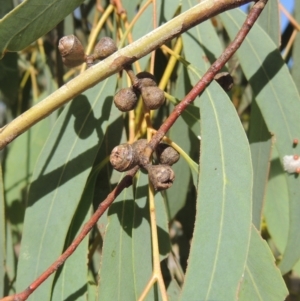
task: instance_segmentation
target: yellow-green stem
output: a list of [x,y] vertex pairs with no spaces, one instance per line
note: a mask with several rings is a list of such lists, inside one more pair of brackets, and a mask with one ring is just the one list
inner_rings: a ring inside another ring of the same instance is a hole
[[249,0],[203,0],[198,4],[149,33],[133,43],[118,51],[99,63],[93,66],[69,82],[11,122],[0,130],[0,149],[2,149],[9,143],[36,123],[50,114],[84,91],[110,76],[118,72],[128,65],[139,59],[194,26],[221,12],[241,5],[250,2]]

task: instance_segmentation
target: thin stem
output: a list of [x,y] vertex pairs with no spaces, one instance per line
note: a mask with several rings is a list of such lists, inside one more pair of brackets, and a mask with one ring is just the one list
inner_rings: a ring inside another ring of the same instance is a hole
[[294,43],[298,33],[297,29],[294,29],[286,46],[283,54],[282,55],[283,59],[286,60],[291,49]]
[[[188,163],[193,162],[194,162],[186,152],[177,144],[172,140],[166,136],[165,135],[162,139],[162,141],[166,142],[168,144],[176,150]],[[151,129],[152,136],[153,135],[157,132],[155,129]]]
[[300,25],[297,21],[286,9],[281,3],[279,3],[279,7],[280,9],[286,16],[290,22],[294,27],[298,31],[300,31]]
[[[153,23],[153,29],[156,29],[157,27],[157,5],[156,0],[152,0],[152,5],[153,11],[152,15]],[[154,50],[151,54],[150,65],[150,73],[154,74],[155,57],[156,52]]]
[[[110,14],[114,11],[114,7],[111,3],[104,12],[101,17],[95,29],[91,32],[88,44],[86,51],[86,54],[90,54],[92,51],[95,45],[97,37],[98,37],[99,33]],[[86,68],[86,64],[83,64],[81,68],[81,74]]]
[[150,290],[157,280],[157,279],[153,273],[150,279],[142,293],[138,300],[139,301],[143,301],[146,297]]
[[[124,35],[126,38],[128,35],[128,38],[127,38],[129,43],[133,43],[133,38],[131,32],[127,30],[130,26],[128,22],[127,17],[126,11],[125,11],[120,15],[125,27],[126,31],[125,33],[122,33],[121,38],[121,40],[124,40]],[[140,72],[141,70],[140,64],[139,61],[134,62],[137,72]],[[119,43],[119,47],[121,47],[121,43]],[[136,19],[136,16],[135,17]]]
[[[170,57],[167,65],[165,69],[162,77],[159,84],[159,88],[163,90],[164,90],[167,85],[168,82],[175,67],[177,62],[178,62],[179,53],[181,52],[183,44],[182,43],[182,39],[183,38],[179,37],[176,42],[175,47],[174,45],[174,50],[173,54],[176,54]],[[177,55],[178,55],[178,57],[174,56]]]
[[[129,132],[128,136],[129,136],[128,142],[129,144],[134,142],[135,134],[135,110],[130,110],[128,114],[128,126]],[[128,87],[131,86],[131,81],[128,75],[127,78],[127,85]]]
[[126,37],[128,36],[133,27],[136,22],[140,17],[142,14],[150,4],[151,4],[152,0],[148,0],[139,10],[135,16],[132,20],[130,24],[126,28],[126,30],[122,37],[122,38],[119,44],[119,47],[122,47],[124,45]]
[[160,265],[160,260],[159,249],[156,216],[155,202],[154,193],[154,189],[149,179],[149,200],[150,222],[151,230],[152,246],[152,250],[153,268],[152,275],[150,279],[138,300],[140,301],[144,300],[151,288],[157,280],[159,286],[162,298],[163,301],[168,301],[166,289],[164,283]]

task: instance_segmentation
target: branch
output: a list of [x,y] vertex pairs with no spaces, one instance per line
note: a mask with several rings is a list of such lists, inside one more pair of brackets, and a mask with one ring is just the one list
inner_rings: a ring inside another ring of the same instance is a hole
[[24,301],[52,274],[66,261],[68,257],[72,255],[81,242],[86,236],[94,226],[102,215],[112,203],[118,195],[122,192],[124,188],[128,187],[132,184],[132,180],[139,168],[138,165],[126,173],[124,177],[114,189],[108,195],[106,199],[102,202],[100,204],[90,219],[84,226],[80,233],[74,240],[72,243],[58,259],[44,272],[28,287],[22,292],[17,294],[0,299],[0,301]]
[[85,71],[37,104],[19,116],[0,130],[0,149],[2,149],[13,140],[32,126],[53,112],[84,91],[110,76],[118,72],[128,65],[141,58],[175,37],[180,35],[192,27],[218,14],[246,3],[252,2],[249,0],[203,0],[198,4],[131,44],[121,49],[103,61]]
[[202,93],[207,86],[211,83],[215,76],[223,67],[227,62],[233,55],[241,45],[244,40],[256,21],[268,1],[269,0],[259,0],[253,6],[241,28],[237,34],[234,40],[229,44],[225,50],[221,55],[211,66],[200,80],[178,105],[174,109],[173,111],[161,126],[152,138],[148,145],[151,151],[153,151],[177,119],[187,107],[187,106],[193,102],[196,97]]
[[[203,92],[206,87],[210,84],[214,77],[238,49],[242,43],[265,6],[268,0],[260,0],[255,3],[242,27],[233,41],[228,46],[222,54],[211,66],[201,79],[178,105],[176,106],[171,114],[152,138],[149,144],[150,148],[154,149],[159,142],[174,123],[190,103],[192,103],[197,96]],[[41,275],[25,290],[21,293],[6,297],[0,300],[1,301],[25,301],[33,291],[40,285],[65,262],[68,257],[73,253],[80,243],[97,222],[102,215],[124,188],[129,187],[132,183],[132,179],[140,167],[136,167],[129,171],[128,171],[126,175],[115,188],[99,206],[89,221],[86,223],[81,232],[63,254]]]

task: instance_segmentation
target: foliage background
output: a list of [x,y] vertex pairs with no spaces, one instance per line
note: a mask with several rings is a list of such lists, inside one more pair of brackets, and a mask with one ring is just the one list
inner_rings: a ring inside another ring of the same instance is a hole
[[[289,300],[298,300],[300,244],[299,235],[299,177],[285,174],[282,167],[282,155],[299,153],[298,147],[293,146],[292,140],[300,137],[299,109],[299,35],[295,35],[295,26],[290,23],[281,36],[278,1],[270,0],[267,7],[236,56],[228,62],[227,69],[233,76],[235,85],[228,95],[214,82],[179,119],[167,135],[187,153],[187,161],[182,157],[175,167],[176,181],[170,190],[155,195],[161,264],[170,300],[193,300],[196,295],[198,299],[234,300],[238,290],[239,300],[283,300],[287,292],[279,272],[273,263],[272,251],[290,290]],[[116,145],[130,140],[130,116],[120,113],[112,104],[112,97],[119,88],[129,85],[125,73],[112,76],[74,99],[71,103],[43,120],[17,139],[2,152],[1,212],[0,297],[23,290],[60,255],[78,233],[93,211],[120,179],[120,174],[112,170],[107,162],[110,151]],[[133,187],[124,190],[98,224],[62,268],[38,289],[28,300],[132,300],[138,298],[151,275],[151,240],[147,199],[147,176],[140,172]],[[0,9],[0,49],[19,52],[7,52],[0,62],[1,117],[3,125],[43,99],[80,72],[80,68],[69,70],[63,67],[57,48],[59,37],[75,33],[86,48],[99,20],[110,5],[104,1],[99,3],[88,1],[72,12],[82,1],[60,1],[60,8],[47,1],[36,18],[35,2],[26,8],[24,3],[7,15],[14,5],[11,1],[4,1]],[[161,85],[168,79],[165,90],[180,101],[233,38],[246,16],[239,10],[233,10],[193,28],[183,35],[181,40],[175,40],[167,45],[182,55],[189,64],[176,63],[171,67],[172,57],[162,49],[156,51],[154,72]],[[186,11],[198,1],[157,1],[157,20],[162,25],[180,11]],[[120,42],[120,33],[125,31],[126,23],[113,9],[97,37],[109,36]],[[150,5],[133,26],[132,35],[134,41],[151,31],[153,13]],[[173,107],[177,100],[169,96],[167,104],[153,115],[153,126],[157,129]],[[137,7],[142,8],[146,1],[124,1],[128,22],[134,18]],[[140,105],[135,112],[134,134],[141,136],[145,133],[145,125],[138,122],[144,117]],[[142,70],[149,69],[150,54],[133,67]],[[155,286],[146,299],[162,298]],[[22,22],[29,22],[31,27],[18,34],[18,26],[22,27]],[[296,2],[294,15],[298,22],[300,5]],[[45,30],[46,25],[52,30],[36,41]],[[199,137],[201,135],[201,154],[199,163]],[[200,167],[200,175],[198,180],[198,163]],[[260,232],[269,245],[261,239]],[[189,267],[185,276],[189,255]],[[65,16],[64,22],[56,23]]]

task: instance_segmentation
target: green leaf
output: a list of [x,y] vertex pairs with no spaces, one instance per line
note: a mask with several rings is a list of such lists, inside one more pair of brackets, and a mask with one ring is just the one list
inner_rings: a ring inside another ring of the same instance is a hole
[[236,112],[228,97],[224,97],[222,90],[214,81],[209,87],[208,99],[202,99],[200,104],[201,116],[201,138],[200,173],[198,189],[197,210],[195,226],[186,275],[180,300],[235,300],[240,281],[246,262],[250,237],[251,224],[252,176],[252,169],[249,146],[246,136]]
[[277,46],[278,48],[280,45],[280,28],[279,9],[278,0],[269,0],[266,5],[258,19],[257,22],[261,27],[270,37]]
[[137,12],[138,6],[140,4],[141,0],[123,0],[122,3],[122,4],[126,11],[129,22],[133,21],[132,20],[135,16]]
[[3,18],[9,11],[13,9],[13,1],[11,0],[3,0],[1,1],[0,12],[0,18]]
[[[249,139],[252,159],[253,167],[253,204],[252,221],[256,228],[260,230],[261,224],[262,216],[265,193],[268,175],[269,173],[269,161],[271,153],[271,148],[272,144],[270,131],[269,132],[259,108],[255,100],[253,100],[251,108],[251,115],[249,125]],[[278,0],[269,0],[257,22],[272,39],[275,44],[279,47],[280,34],[280,30],[278,6]]]
[[[133,258],[133,265],[135,289],[135,300],[137,300],[143,291],[152,274],[152,253],[150,222],[149,210],[148,193],[148,177],[145,173],[139,172],[138,177],[138,181],[136,189],[136,195],[134,213],[133,221],[134,223],[133,225],[134,229],[132,238]],[[151,289],[147,297],[147,300],[155,300],[155,290]],[[158,211],[156,207],[156,212]]]
[[254,226],[252,226],[251,237],[247,262],[244,274],[241,281],[238,301],[245,301],[253,300],[264,301],[272,301],[285,300],[285,298],[288,294],[288,291],[279,270],[274,263],[274,258],[266,242],[261,237],[259,233]]
[[[133,28],[132,32],[133,40],[135,41],[144,36],[153,30],[153,5],[150,4],[142,14],[136,22]],[[146,70],[147,66],[149,62],[150,54],[149,54],[138,60],[142,71]],[[157,20],[157,24],[159,21],[159,17],[161,13],[162,1],[163,0],[157,0],[156,3],[157,10],[156,12]],[[140,8],[143,7],[147,0],[143,0],[140,5]]]
[[[5,172],[4,176],[5,190],[5,195],[7,206],[7,213],[13,229],[20,234],[24,216],[24,207],[25,207],[28,188],[35,165],[49,133],[55,122],[57,114],[53,114],[42,120],[11,143],[9,147],[7,157],[5,161]],[[44,71],[44,75],[48,80],[46,90],[38,99],[37,103],[57,89],[57,85],[53,82],[49,68],[45,66]]]
[[168,21],[173,17],[180,7],[182,2],[181,0],[175,0],[177,1],[172,0],[172,5],[170,5],[171,3],[167,1],[162,1],[162,6],[160,20],[160,24],[162,24]]
[[[139,172],[136,185],[135,200],[133,194],[132,187],[128,188],[121,193],[111,206],[108,213],[108,219],[109,221],[105,235],[100,275],[99,295],[98,300],[137,300],[147,284],[152,274],[152,254],[151,239],[150,222],[148,198],[148,177],[145,173]],[[155,197],[157,225],[160,253],[161,255],[160,260],[164,259],[169,251],[170,245],[168,231],[167,216],[164,207],[164,202],[159,192]],[[158,296],[156,289],[151,289],[145,300],[153,300],[154,296]]]
[[[52,294],[52,300],[69,300],[86,301],[87,287],[88,265],[87,258],[88,250],[89,236],[87,235],[74,252],[67,260],[60,271],[58,272],[58,276],[55,282]],[[92,203],[96,176],[95,178],[90,180],[83,194],[79,205],[75,214],[69,230],[68,236],[65,243],[67,248],[71,244],[75,237],[77,237],[85,223],[89,220],[91,214],[90,205]]]
[[18,51],[23,49],[40,37],[51,30],[78,6],[84,1],[82,0],[67,1],[47,0],[25,0],[3,18],[0,21],[0,25],[1,29],[0,34],[0,58],[7,51]]
[[[199,80],[204,72],[210,67],[210,63],[212,62],[221,54],[222,46],[214,28],[210,20],[208,20],[195,27],[191,28],[187,33],[183,34],[183,47],[184,53],[192,68],[188,67],[186,70],[190,79],[191,85],[195,85]],[[189,107],[188,110],[192,108],[196,113],[195,108],[199,108],[202,99],[209,98],[208,93],[210,88],[208,87],[201,96],[196,98],[194,102],[194,106]],[[200,112],[198,111],[195,115],[198,118],[191,128],[198,140],[200,137]],[[192,151],[196,152],[197,156],[192,157],[198,162],[199,154],[199,142],[191,139],[190,144],[195,147],[191,147]],[[198,3],[196,0],[191,0],[182,2],[182,10],[185,11],[189,9]],[[192,173],[195,187],[197,185],[198,175],[192,168]],[[185,116],[186,112],[182,115],[184,119],[190,126],[191,120],[190,116]],[[193,55],[197,52],[197,56]]]
[[[4,58],[0,62],[0,86],[1,94],[3,94],[3,99],[8,106],[10,108],[16,105],[18,98],[18,92],[21,79],[20,78],[20,72],[18,64],[18,59],[19,57],[17,53],[7,53]],[[0,33],[1,36],[1,30]],[[0,56],[1,59],[1,53]]]
[[26,201],[26,194],[34,166],[42,147],[51,128],[51,121],[47,118],[22,135],[10,145],[7,159],[5,163],[6,168],[5,177],[5,193],[7,205],[7,214],[14,230],[21,233],[24,216],[24,212]]
[[255,100],[253,100],[251,108],[251,116],[249,126],[250,126],[249,133],[249,138],[252,161],[253,171],[253,186],[252,217],[252,221],[256,228],[260,230],[261,224],[262,216],[265,193],[268,177],[269,171],[269,162],[271,154],[272,139],[271,135],[268,130],[267,127]]
[[266,201],[264,210],[264,214],[266,221],[268,230],[276,246],[282,255],[286,246],[287,242],[289,227],[289,200],[287,182],[287,176],[284,172],[282,167],[280,163],[280,159],[277,152],[275,148],[273,148],[269,179],[266,191]]
[[[192,65],[198,69],[203,73],[209,68],[210,64],[218,58],[222,52],[222,46],[219,38],[210,20],[207,20],[199,25],[192,28],[187,31],[182,37],[183,38],[184,52],[187,59]],[[185,11],[191,8],[200,1],[194,0],[189,0],[187,1],[183,1],[182,6],[182,10]],[[189,72],[192,83],[199,80],[200,76]]]
[[[179,161],[175,164],[172,167],[176,175],[175,181],[172,187],[165,191],[169,218],[171,220],[184,205],[189,197],[191,180],[192,178],[196,186],[198,175],[198,169],[192,168],[188,165],[186,160],[181,157]],[[192,161],[196,155],[198,161],[199,153],[199,144],[200,142],[196,135],[200,135],[200,126],[199,119],[191,119],[191,115],[187,112],[180,116],[177,120],[168,133],[169,138],[179,145],[186,153],[190,157],[190,161]],[[178,82],[175,88],[172,92],[177,97],[181,99],[187,94],[190,86],[189,79],[186,70],[180,65],[178,72]],[[200,116],[199,109],[195,107],[194,116]],[[190,127],[192,122],[196,126]]]
[[5,284],[5,295],[10,295],[15,293],[16,291],[15,283],[16,273],[16,261],[14,245],[13,236],[13,231],[10,225],[10,223],[7,223],[6,226],[6,274],[7,280]]
[[[299,145],[293,148],[293,139],[299,137],[300,129],[300,118],[298,112],[300,112],[300,98],[294,83],[277,47],[266,33],[259,26],[254,25],[244,42],[237,52],[242,68],[252,87],[259,107],[269,130],[274,135],[275,141],[275,145],[278,151],[281,163],[284,156],[299,153]],[[300,178],[290,174],[287,179],[290,209],[290,216],[289,235],[287,245],[282,260],[279,265],[283,274],[287,273],[300,258],[300,234],[299,230],[300,216],[300,192],[299,188]],[[245,14],[239,10],[233,10],[220,15],[228,34],[232,40],[245,18]]]
[[[30,282],[37,278],[62,252],[68,230],[86,184],[87,179],[104,136],[108,123],[112,101],[112,96],[115,90],[116,78],[112,76],[99,85],[78,96],[63,110],[50,134],[38,161],[33,175],[28,198],[28,206],[26,210],[23,235],[18,267],[17,290],[20,291],[26,288]],[[50,300],[53,274],[43,285],[40,289],[33,293],[31,300]]]
[[97,286],[94,281],[94,277],[91,271],[92,270],[89,270],[88,279],[88,298],[85,300],[91,301],[95,301],[97,298]]
[[[132,263],[133,254],[132,241],[134,202],[132,187],[130,187],[123,190],[121,194],[116,199],[109,209],[108,216],[109,222],[105,234],[102,255],[102,259],[98,295],[98,300],[135,300],[136,298],[134,287],[134,277]],[[143,243],[147,244],[146,236]],[[147,262],[147,258],[145,258],[145,262]]]

